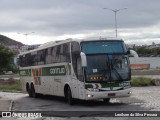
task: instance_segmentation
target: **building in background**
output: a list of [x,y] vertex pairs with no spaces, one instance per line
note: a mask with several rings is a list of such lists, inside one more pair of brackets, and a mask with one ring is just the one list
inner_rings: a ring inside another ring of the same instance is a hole
[[41,44],[38,44],[34,45],[28,45],[22,46],[19,50],[20,54],[22,52],[24,52],[38,48],[40,45]]

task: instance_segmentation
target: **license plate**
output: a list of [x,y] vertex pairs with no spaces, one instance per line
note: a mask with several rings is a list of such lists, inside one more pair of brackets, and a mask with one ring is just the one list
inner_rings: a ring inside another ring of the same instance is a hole
[[108,93],[109,98],[110,97],[114,97],[115,95],[115,93]]

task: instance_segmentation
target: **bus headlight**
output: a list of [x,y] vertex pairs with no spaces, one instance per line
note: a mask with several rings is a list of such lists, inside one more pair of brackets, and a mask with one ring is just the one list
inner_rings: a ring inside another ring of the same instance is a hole
[[95,92],[99,92],[99,89],[91,88],[86,89],[89,91]]
[[93,97],[93,95],[88,94],[87,97],[89,98]]

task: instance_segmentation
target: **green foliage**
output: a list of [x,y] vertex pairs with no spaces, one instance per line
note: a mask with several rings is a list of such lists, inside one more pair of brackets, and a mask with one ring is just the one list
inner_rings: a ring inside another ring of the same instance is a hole
[[147,55],[145,54],[149,54],[153,52],[149,49],[145,47],[141,47],[137,49],[137,53]]
[[154,81],[150,78],[141,77],[137,78],[132,78],[131,83],[132,86],[147,86],[154,85]]
[[140,47],[139,46],[133,49],[141,56],[142,55],[143,56],[144,55],[148,55],[148,56],[152,55],[156,55],[154,56],[159,55],[160,55],[160,48],[149,48],[144,46]]
[[154,48],[153,50],[152,48],[152,53],[159,54],[160,54],[160,48]]
[[12,65],[14,53],[9,49],[0,44],[0,73],[3,73],[3,71],[8,71],[12,69]]

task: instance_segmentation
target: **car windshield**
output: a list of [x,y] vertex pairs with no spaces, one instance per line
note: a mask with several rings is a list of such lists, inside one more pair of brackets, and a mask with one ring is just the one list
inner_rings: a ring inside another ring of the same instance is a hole
[[130,70],[128,62],[128,57],[124,55],[88,55],[87,58],[86,79],[88,81],[107,81],[109,82],[114,81],[118,81],[129,80],[130,78]]

